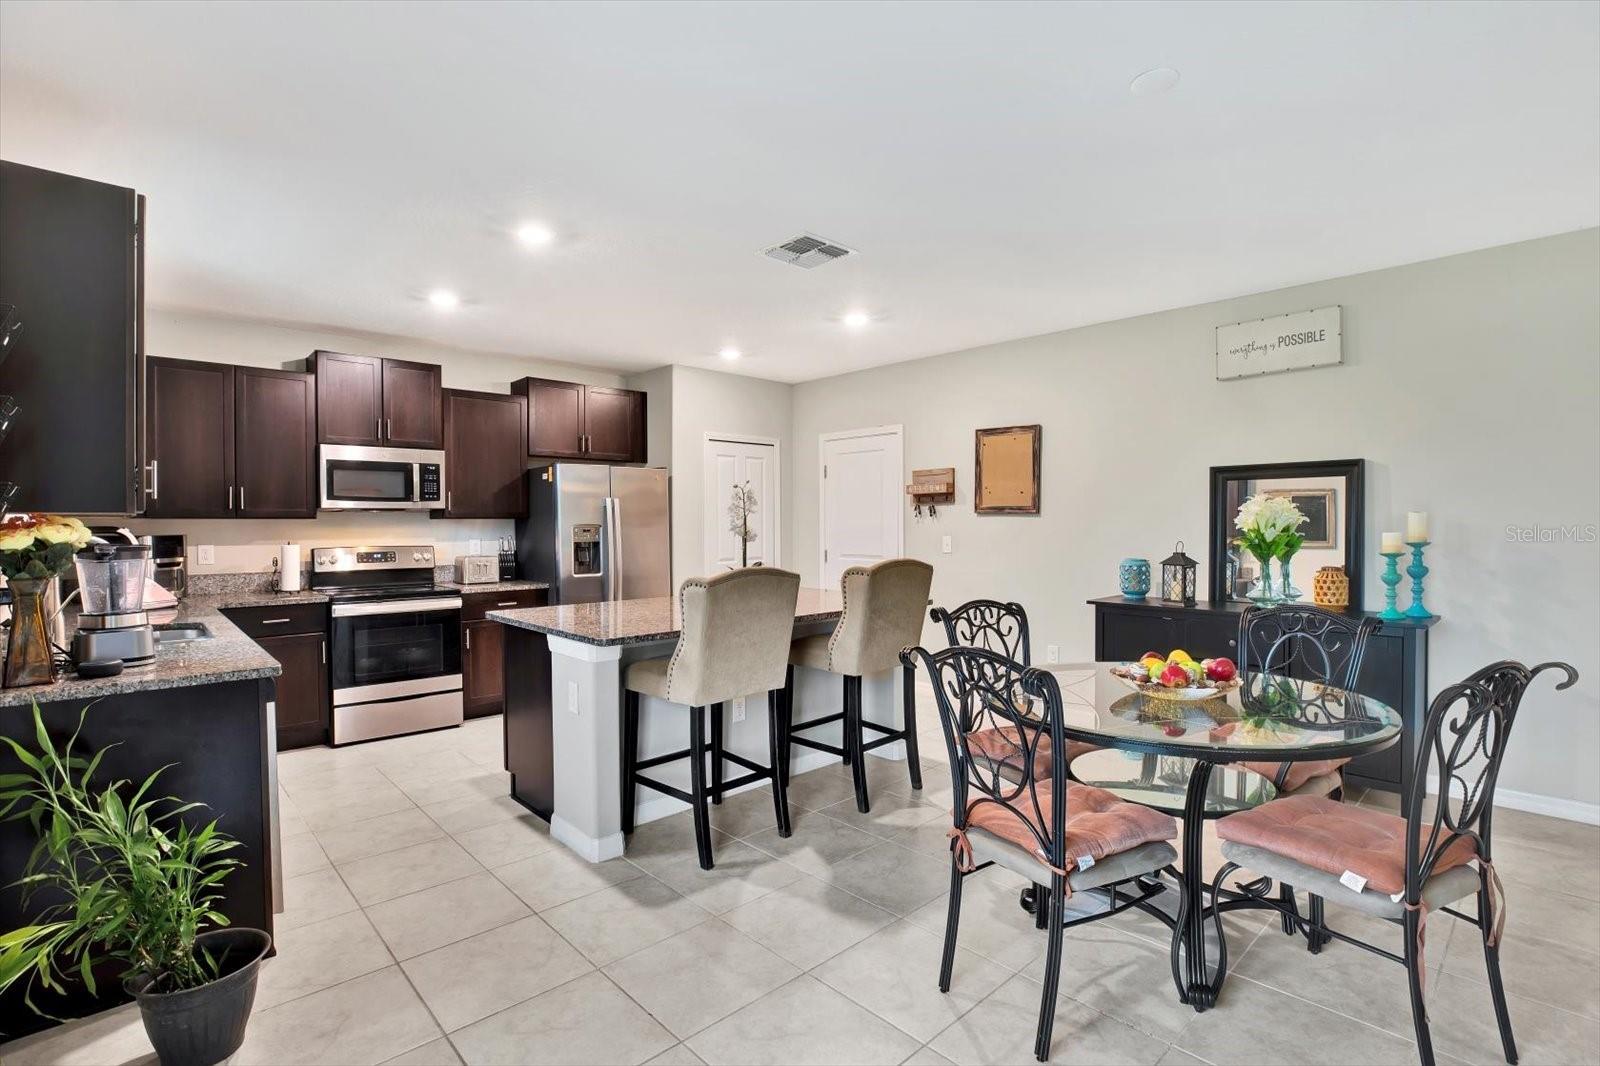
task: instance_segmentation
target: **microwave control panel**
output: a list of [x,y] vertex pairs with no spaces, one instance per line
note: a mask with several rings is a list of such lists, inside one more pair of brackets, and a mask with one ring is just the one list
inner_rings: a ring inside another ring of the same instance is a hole
[[441,500],[441,465],[430,463],[418,463],[419,495],[419,500],[426,502],[437,502]]

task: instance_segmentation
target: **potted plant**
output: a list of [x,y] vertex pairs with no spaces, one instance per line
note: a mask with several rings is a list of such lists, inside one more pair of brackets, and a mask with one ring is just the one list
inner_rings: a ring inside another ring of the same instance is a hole
[[0,934],[0,992],[20,983],[31,1009],[36,988],[62,992],[64,976],[73,972],[95,993],[94,965],[106,959],[123,965],[123,986],[139,1003],[146,1032],[163,1066],[206,1066],[223,1061],[241,1045],[253,1002],[259,965],[272,943],[266,931],[230,928],[219,910],[221,882],[242,863],[226,854],[239,846],[212,821],[196,829],[186,815],[204,806],[152,793],[162,767],[134,787],[131,781],[94,782],[105,750],[86,758],[74,750],[84,719],[59,751],[50,738],[36,703],[33,708],[37,751],[3,737],[24,772],[0,774],[0,818],[28,820],[38,839],[19,886],[31,897],[43,891],[63,901],[43,908],[37,923]]
[[6,517],[0,524],[0,572],[5,576],[12,593],[12,621],[4,663],[3,685],[9,687],[49,683],[55,680],[54,654],[47,636],[45,595],[51,583],[72,564],[74,553],[91,541],[92,533],[76,518],[44,514],[19,514]]
[[[1255,558],[1261,567],[1260,576],[1247,594],[1249,599],[1263,605],[1282,603],[1291,598],[1287,561],[1305,540],[1297,528],[1308,520],[1289,497],[1258,493],[1245,500],[1233,521],[1240,534],[1235,543]],[[1284,571],[1282,587],[1275,588],[1272,580],[1271,561],[1282,558]]]

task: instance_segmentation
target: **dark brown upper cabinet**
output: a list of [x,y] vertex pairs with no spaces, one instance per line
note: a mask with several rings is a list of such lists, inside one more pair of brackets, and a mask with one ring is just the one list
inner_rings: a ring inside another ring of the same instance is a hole
[[321,444],[408,447],[438,449],[443,447],[440,367],[436,365],[318,350],[308,359],[308,369],[316,376],[317,440]]
[[148,456],[150,471],[147,485],[145,515],[152,517],[229,517],[234,513],[235,435],[235,367],[223,364],[150,357],[147,368]]
[[0,390],[18,405],[0,449],[0,481],[18,486],[8,505],[14,510],[90,514],[138,514],[142,509],[145,478],[142,428],[144,199],[135,190],[0,160],[0,305],[9,305],[11,322],[21,323],[0,371]]
[[148,360],[149,461],[150,468],[145,515],[152,517],[248,517],[271,518],[315,517],[315,388],[310,374],[196,361],[154,358]]
[[637,463],[646,462],[646,394],[629,390],[528,377],[513,384],[513,391],[527,399],[527,451],[529,456]]
[[443,390],[447,498],[445,510],[434,516],[457,518],[526,518],[526,396],[455,390]]
[[316,480],[316,400],[314,379],[311,374],[260,368],[238,367],[234,369],[236,514],[243,517],[274,518],[315,517],[318,503]]

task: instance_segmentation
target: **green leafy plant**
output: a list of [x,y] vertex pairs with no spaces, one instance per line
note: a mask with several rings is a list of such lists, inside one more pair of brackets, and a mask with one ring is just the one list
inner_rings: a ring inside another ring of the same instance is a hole
[[44,890],[66,899],[44,909],[36,923],[0,935],[0,992],[22,981],[30,1008],[37,987],[62,992],[64,975],[75,971],[92,994],[95,990],[94,966],[105,958],[123,963],[125,976],[144,973],[154,978],[151,991],[168,992],[196,987],[219,976],[218,961],[196,945],[196,936],[207,927],[228,924],[218,909],[221,882],[241,862],[225,855],[239,844],[218,829],[215,820],[196,830],[182,816],[205,805],[150,795],[165,766],[148,775],[138,786],[120,779],[98,788],[92,782],[108,747],[87,758],[74,752],[89,707],[80,716],[77,728],[59,751],[50,738],[37,705],[32,706],[37,748],[32,752],[11,738],[2,738],[25,771],[0,775],[0,820],[27,820],[37,838],[23,877],[16,883],[29,899]]

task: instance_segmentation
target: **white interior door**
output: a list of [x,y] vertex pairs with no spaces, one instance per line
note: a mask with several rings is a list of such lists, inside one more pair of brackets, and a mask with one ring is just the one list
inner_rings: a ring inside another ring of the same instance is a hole
[[755,507],[749,517],[749,528],[756,534],[747,547],[747,565],[779,566],[781,562],[778,448],[775,442],[750,439],[730,439],[708,436],[705,443],[705,519],[706,575],[714,574],[741,567],[741,539],[731,527],[730,508],[735,487],[748,485],[755,498]]
[[824,435],[821,440],[821,573],[823,587],[837,587],[843,570],[856,565],[867,565],[903,555],[903,451],[901,427],[895,426]]

